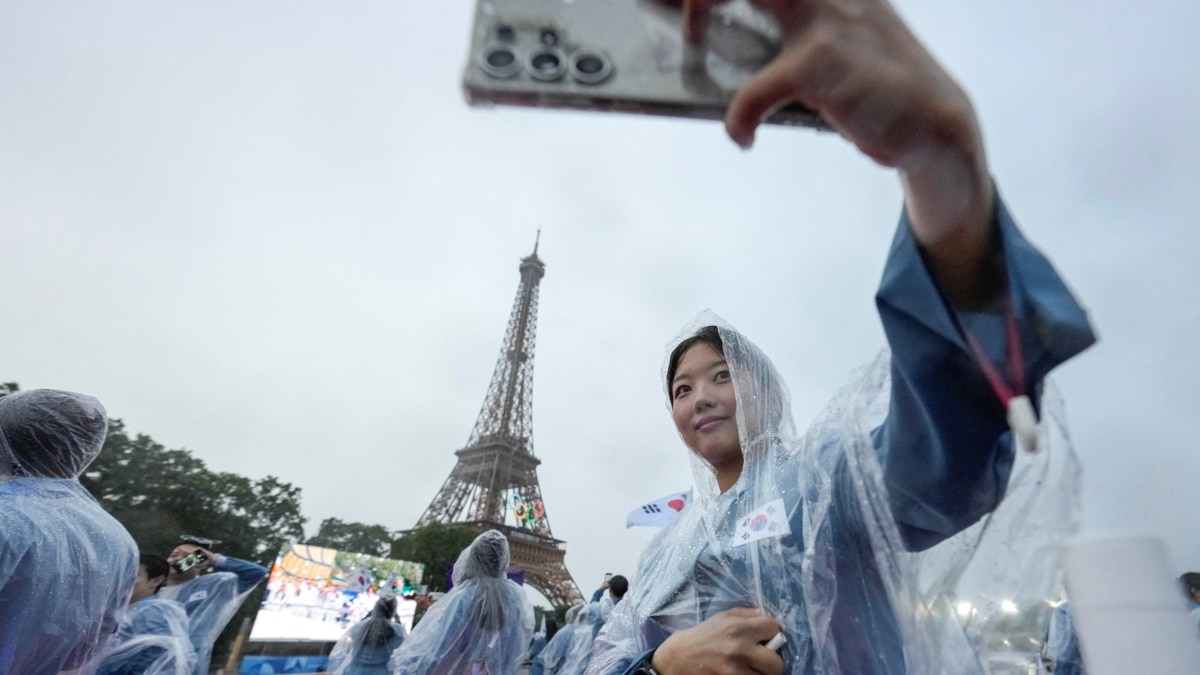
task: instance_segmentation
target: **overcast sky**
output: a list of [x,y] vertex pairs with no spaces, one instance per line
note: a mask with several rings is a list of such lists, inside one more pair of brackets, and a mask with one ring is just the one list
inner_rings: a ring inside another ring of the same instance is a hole
[[[567,541],[567,565],[586,594],[609,572],[630,574],[650,530],[623,528],[626,511],[690,483],[685,454],[665,406],[660,377],[665,345],[700,311],[709,306],[761,345],[788,379],[801,425],[884,343],[872,299],[902,200],[897,180],[834,136],[793,129],[765,129],[751,153],[738,150],[714,123],[547,111],[469,109],[459,86],[473,4],[467,0],[367,2],[71,2],[7,0],[0,7],[0,307],[0,380],[93,393],[134,431],[192,451],[215,469],[256,477],[272,474],[301,487],[309,534],[326,517],[411,528],[449,473],[482,404],[517,286],[519,259],[531,252],[538,227],[547,272],[540,291],[533,422],[541,485],[554,535]],[[905,2],[898,8],[974,97],[999,189],[1029,237],[1046,251],[1090,312],[1102,342],[1057,372],[1085,472],[1085,528],[1146,532],[1167,539],[1177,571],[1200,568],[1199,425],[1200,154],[1199,5],[1189,2]]]

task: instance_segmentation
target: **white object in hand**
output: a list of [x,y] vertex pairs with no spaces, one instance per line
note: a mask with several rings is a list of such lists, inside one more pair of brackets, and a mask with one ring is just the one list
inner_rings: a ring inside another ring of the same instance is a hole
[[1037,417],[1030,399],[1026,394],[1009,398],[1007,420],[1009,426],[1020,445],[1030,452],[1036,452],[1038,443],[1037,436]]
[[771,640],[766,643],[765,647],[771,651],[778,652],[786,642],[786,638],[782,632],[778,632]]

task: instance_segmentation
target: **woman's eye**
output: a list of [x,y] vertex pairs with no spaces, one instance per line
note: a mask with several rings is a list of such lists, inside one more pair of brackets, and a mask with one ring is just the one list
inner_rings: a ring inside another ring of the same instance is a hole
[[729,371],[720,371],[715,375],[715,380],[720,381],[729,379],[730,375]]
[[685,385],[686,386],[681,386],[676,389],[673,398],[678,399],[682,395],[691,389]]

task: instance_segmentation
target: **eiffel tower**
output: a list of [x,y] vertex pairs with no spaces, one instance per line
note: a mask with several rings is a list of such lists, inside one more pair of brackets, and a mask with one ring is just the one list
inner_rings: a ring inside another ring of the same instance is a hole
[[532,400],[533,366],[539,284],[546,267],[537,254],[537,242],[531,255],[521,260],[519,285],[502,346],[484,402],[467,445],[455,452],[458,462],[418,522],[417,527],[433,523],[464,525],[479,531],[494,529],[504,533],[510,543],[511,567],[524,569],[526,582],[556,606],[573,605],[584,601],[579,589],[563,563],[566,542],[553,538],[541,493],[536,470],[541,461],[534,455],[532,439]]

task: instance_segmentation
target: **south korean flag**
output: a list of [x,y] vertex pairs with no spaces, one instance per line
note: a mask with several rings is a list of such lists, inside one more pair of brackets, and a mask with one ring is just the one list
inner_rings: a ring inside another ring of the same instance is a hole
[[692,500],[691,489],[685,492],[674,493],[636,508],[627,515],[626,528],[637,526],[663,527],[672,521],[676,516]]

